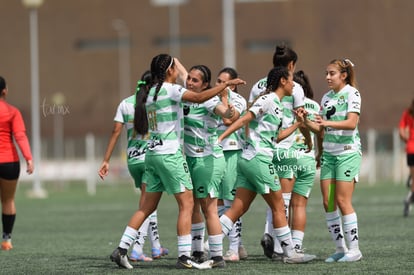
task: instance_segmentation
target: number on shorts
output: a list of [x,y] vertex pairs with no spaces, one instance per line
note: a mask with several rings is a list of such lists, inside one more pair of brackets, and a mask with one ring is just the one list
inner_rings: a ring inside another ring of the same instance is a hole
[[272,176],[275,172],[274,167],[274,165],[273,164],[269,164],[269,171]]

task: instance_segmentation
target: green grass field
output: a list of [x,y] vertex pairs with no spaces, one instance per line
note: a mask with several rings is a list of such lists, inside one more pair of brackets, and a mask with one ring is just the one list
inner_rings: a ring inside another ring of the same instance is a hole
[[[170,254],[164,258],[147,263],[135,263],[133,271],[120,269],[109,259],[109,255],[117,245],[130,216],[136,208],[139,196],[132,188],[132,183],[110,183],[99,183],[96,196],[87,196],[85,184],[71,183],[59,188],[50,184],[45,185],[50,197],[46,199],[28,199],[25,194],[30,186],[23,184],[19,187],[17,198],[17,218],[13,234],[14,249],[10,251],[0,251],[0,274],[125,274],[129,273],[152,274],[190,274],[194,270],[178,270],[174,268],[177,256],[175,225],[177,214],[176,204],[172,196],[164,195],[158,210],[159,228],[162,244],[170,249]],[[265,205],[262,198],[258,196],[244,217],[243,242],[249,254],[248,260],[235,263],[228,263],[226,269],[199,271],[195,271],[218,274],[399,274],[414,274],[413,248],[414,240],[414,214],[405,219],[402,215],[402,200],[406,193],[406,186],[385,183],[370,187],[361,183],[357,188],[354,197],[354,205],[358,214],[360,237],[360,247],[364,257],[361,262],[325,264],[324,259],[333,252],[334,247],[325,225],[319,187],[316,183],[309,202],[308,213],[308,225],[305,236],[304,243],[308,253],[317,255],[318,259],[308,264],[290,265],[271,261],[264,257],[259,242],[264,229]],[[229,247],[225,240],[225,251]],[[146,250],[150,247],[149,241]]]

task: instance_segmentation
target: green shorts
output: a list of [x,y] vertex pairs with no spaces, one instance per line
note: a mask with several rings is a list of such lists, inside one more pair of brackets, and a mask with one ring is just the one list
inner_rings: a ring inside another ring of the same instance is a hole
[[242,150],[232,150],[228,151],[223,151],[226,162],[225,176],[222,179],[221,185],[219,190],[219,194],[218,198],[233,201],[236,189],[235,188],[236,181],[237,177],[237,164]]
[[163,155],[147,152],[145,158],[145,163],[147,171],[147,177],[146,192],[163,192],[165,191],[169,194],[177,194],[185,191],[185,189],[192,190],[193,188],[190,174],[189,172],[187,163],[184,158],[181,150],[179,150],[174,154],[167,154]]
[[145,168],[145,164],[144,162],[145,161],[137,163],[128,165],[128,169],[130,174],[134,180],[135,186],[137,188],[141,189],[141,187],[142,183],[146,183],[147,181],[147,174]]
[[250,160],[239,158],[238,165],[238,173],[236,187],[237,188],[241,187],[252,191],[262,195],[267,194],[271,191],[278,191],[281,189],[278,175],[272,161],[272,159],[267,156],[257,155]]
[[334,179],[338,181],[343,181],[350,182],[354,180],[357,182],[358,180],[358,175],[360,171],[360,167],[362,158],[361,154],[357,152],[353,153],[344,154],[336,156],[323,152],[321,160],[321,171],[320,176],[321,180],[330,179]]
[[296,178],[293,190],[294,193],[301,195],[307,198],[309,198],[312,188],[314,184],[316,172],[316,163],[315,159],[309,156],[301,156],[297,161],[296,165],[294,169],[295,170]]
[[279,177],[280,178],[282,178],[291,179],[295,177],[295,171],[294,167],[296,166],[297,159],[295,153],[296,151],[293,149],[289,149],[277,148],[274,152],[273,162]]
[[189,168],[193,185],[193,193],[196,198],[205,198],[209,196],[212,198],[217,198],[218,196],[222,178],[223,178],[225,170],[225,159],[223,156],[217,158],[212,155],[204,157],[188,157],[186,158]]

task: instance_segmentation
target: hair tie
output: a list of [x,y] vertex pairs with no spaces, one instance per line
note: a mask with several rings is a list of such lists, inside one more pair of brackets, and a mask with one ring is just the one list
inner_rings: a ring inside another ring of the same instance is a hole
[[170,58],[171,56],[171,61],[169,65],[166,69],[165,71],[169,71],[168,70],[172,65],[174,61],[174,59],[171,55]]
[[146,81],[140,80],[138,81],[137,82],[136,91],[137,93],[140,89],[140,86],[146,85],[147,84]]
[[347,58],[346,58],[342,60],[344,61],[343,62],[346,66],[347,62],[350,66],[351,64],[351,67],[354,67],[355,66],[351,60]]

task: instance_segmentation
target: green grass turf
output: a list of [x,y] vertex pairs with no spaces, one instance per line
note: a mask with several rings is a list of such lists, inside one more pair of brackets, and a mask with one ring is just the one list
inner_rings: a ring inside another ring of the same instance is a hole
[[[158,209],[159,228],[162,244],[170,249],[170,254],[160,260],[144,263],[133,263],[134,267],[133,271],[120,269],[109,259],[109,255],[117,245],[131,214],[136,208],[139,196],[132,187],[132,183],[98,183],[96,196],[87,196],[85,184],[73,183],[58,187],[49,183],[45,185],[50,197],[46,199],[28,199],[25,194],[30,185],[24,184],[19,186],[16,202],[17,206],[17,218],[13,234],[14,249],[10,251],[0,251],[0,274],[125,274],[129,273],[150,274],[189,274],[193,272],[221,274],[414,274],[413,246],[414,240],[414,213],[405,219],[402,215],[402,201],[407,191],[406,186],[382,183],[371,187],[363,183],[359,184],[354,195],[354,206],[357,212],[359,223],[360,247],[364,257],[361,262],[324,264],[324,259],[335,250],[325,224],[319,187],[316,183],[308,205],[308,223],[304,243],[307,252],[319,256],[316,260],[308,264],[290,265],[271,261],[264,257],[259,243],[264,229],[265,205],[263,199],[258,196],[244,217],[243,230],[243,242],[249,254],[248,260],[235,263],[228,263],[225,269],[200,271],[188,270],[176,270],[174,266],[177,258],[176,229],[177,206],[173,197],[164,194]],[[144,250],[149,253],[149,240]],[[225,240],[225,251],[229,248]]]

